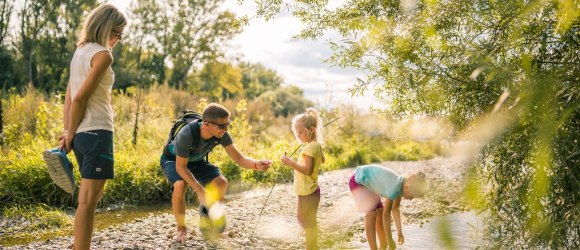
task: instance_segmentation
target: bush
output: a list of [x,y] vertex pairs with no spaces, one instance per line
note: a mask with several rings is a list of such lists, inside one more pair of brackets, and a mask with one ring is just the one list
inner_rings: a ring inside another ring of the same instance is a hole
[[[157,85],[141,92],[140,106],[136,105],[139,89],[128,88],[126,94],[114,93],[112,101],[115,114],[114,154],[115,160],[115,179],[107,182],[99,207],[105,207],[114,204],[146,204],[163,202],[171,200],[171,188],[159,165],[159,159],[176,111],[184,109],[196,109],[200,111],[208,102],[204,99],[197,99],[192,95],[161,85]],[[55,147],[62,128],[62,97],[57,95],[48,99],[35,89],[29,89],[22,95],[12,93],[1,102],[6,109],[4,118],[6,143],[0,151],[1,160],[0,177],[0,207],[22,204],[43,204],[60,207],[75,206],[77,197],[69,195],[60,189],[51,181],[41,156],[43,149]],[[274,165],[267,173],[242,169],[219,147],[210,154],[210,161],[219,167],[226,178],[232,182],[255,183],[287,182],[292,181],[293,169],[279,165],[279,158],[285,154],[289,155],[299,146],[290,129],[290,118],[262,117],[270,127],[264,127],[248,115],[248,102],[244,100],[227,101],[232,110],[232,126],[229,130],[239,151],[254,159],[269,159],[274,161]],[[425,159],[433,156],[433,150],[424,144],[407,141],[392,141],[383,135],[369,135],[355,127],[341,125],[360,118],[352,111],[350,115],[325,128],[324,150],[327,162],[321,166],[322,170],[332,170],[387,160],[406,160]],[[176,96],[191,103],[181,108],[172,100]],[[325,119],[334,118],[337,114],[332,110],[322,112]],[[139,120],[135,127],[135,113],[139,108]],[[78,170],[73,154],[68,154],[72,162]],[[137,131],[136,145],[132,142],[136,127]],[[78,183],[80,174],[75,169],[74,176]],[[194,192],[188,192],[188,199],[194,199]]]

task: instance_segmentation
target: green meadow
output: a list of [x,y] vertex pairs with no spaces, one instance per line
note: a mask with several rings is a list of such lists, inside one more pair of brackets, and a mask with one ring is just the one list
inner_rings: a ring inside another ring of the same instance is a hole
[[[34,221],[23,231],[63,227],[71,224],[71,217],[67,217],[64,210],[68,207],[76,207],[76,196],[71,196],[63,191],[51,181],[41,154],[44,149],[56,147],[58,138],[62,130],[63,94],[45,95],[31,87],[21,94],[11,93],[2,102],[4,131],[1,151],[0,186],[1,216],[8,218],[25,218]],[[126,93],[115,93],[112,100],[115,112],[115,128],[114,135],[115,179],[107,183],[99,208],[105,208],[115,205],[149,205],[169,202],[171,197],[170,185],[164,176],[159,165],[159,159],[172,122],[182,110],[190,109],[200,111],[207,104],[207,100],[160,84],[142,92],[132,88]],[[253,158],[274,160],[274,166],[267,172],[248,171],[239,167],[228,156],[220,146],[209,155],[210,161],[218,165],[229,182],[245,186],[270,184],[274,181],[288,182],[292,180],[292,170],[281,165],[279,160],[285,153],[290,154],[299,146],[290,129],[291,116],[274,117],[268,108],[260,108],[259,102],[241,99],[227,101],[223,103],[232,113],[232,125],[229,131],[238,150]],[[336,108],[321,111],[324,123],[339,118],[324,129],[325,151],[327,159],[321,170],[327,171],[387,160],[412,160],[427,159],[435,156],[438,147],[433,143],[391,139],[384,134],[370,133],[360,125],[364,120],[368,127],[369,120],[376,119],[377,130],[389,126],[386,121],[368,114],[362,114],[351,106],[340,106]],[[69,157],[75,167],[74,176],[78,183],[80,178],[74,154],[70,153]],[[192,202],[196,202],[193,192],[189,192],[188,199]]]

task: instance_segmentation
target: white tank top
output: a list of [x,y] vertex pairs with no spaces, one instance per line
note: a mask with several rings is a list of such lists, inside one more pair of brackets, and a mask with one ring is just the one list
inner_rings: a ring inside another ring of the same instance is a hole
[[[84,116],[76,131],[78,133],[93,130],[104,130],[113,131],[113,122],[114,116],[111,101],[111,94],[114,81],[114,73],[110,66],[105,72],[93,93],[88,100]],[[97,43],[89,43],[77,48],[71,61],[70,68],[70,76],[69,83],[71,87],[71,101],[73,100],[83,84],[91,68],[91,60],[96,53],[102,51],[110,51],[106,48]]]

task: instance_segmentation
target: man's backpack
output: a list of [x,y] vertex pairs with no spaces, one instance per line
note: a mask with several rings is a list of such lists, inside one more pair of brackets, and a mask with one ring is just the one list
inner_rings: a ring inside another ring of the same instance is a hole
[[[184,110],[186,111],[182,111],[182,113],[177,119],[173,121],[173,124],[168,137],[167,144],[171,143],[182,128],[187,125],[192,125],[200,121],[202,121],[202,115],[197,112],[188,110]],[[194,143],[197,141],[195,137],[199,137],[199,133],[198,132],[196,136],[194,132]]]
[[[172,154],[169,149],[169,145],[175,138],[182,128],[189,126],[192,128],[193,143],[189,150],[191,154],[197,147],[201,139],[199,122],[203,121],[202,120],[202,115],[195,111],[185,110],[177,119],[173,121],[172,127],[169,133],[168,139],[165,145],[163,150],[163,154],[170,159],[175,159],[175,155]],[[213,144],[219,144],[221,139],[217,139]],[[208,159],[208,155],[206,155],[206,162]]]

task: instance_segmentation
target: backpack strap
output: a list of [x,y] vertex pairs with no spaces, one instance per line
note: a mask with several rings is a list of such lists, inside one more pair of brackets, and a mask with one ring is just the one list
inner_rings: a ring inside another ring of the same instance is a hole
[[[197,119],[186,124],[192,131],[192,144],[189,149],[190,153],[194,149],[199,145],[199,140],[201,139],[200,132],[200,127],[199,123],[200,121],[201,120]],[[171,136],[165,145],[163,151],[163,155],[167,158],[173,160],[177,159],[176,158],[174,154],[170,152],[169,148],[169,144],[176,138],[171,139]],[[175,129],[176,131],[180,131],[185,125],[185,124],[181,126],[180,125],[179,129]],[[170,133],[170,137],[174,132],[174,130],[173,129]]]
[[[200,129],[202,120],[195,120],[194,122],[188,123],[192,131],[193,142],[191,147],[190,148],[190,152],[197,148],[200,143],[201,137],[201,129]],[[209,146],[211,147],[210,151],[206,154],[205,158],[206,162],[209,162],[209,153],[211,153],[212,152],[215,145],[216,144],[220,144],[221,142],[221,138],[213,138],[212,141],[213,145]]]
[[201,120],[195,120],[187,124],[188,125],[192,132],[192,144],[190,147],[190,153],[193,149],[197,148],[200,143],[201,138],[200,121]]
[[[203,122],[199,119],[198,119],[191,122],[187,123],[192,132],[192,144],[189,149],[190,153],[199,146],[201,138],[201,128],[200,130],[201,125],[200,122]],[[167,143],[164,148],[163,152],[165,156],[166,157],[170,159],[175,160],[175,155],[172,154],[169,150],[169,143]],[[212,151],[215,144],[220,144],[221,142],[221,138],[215,138],[211,141],[213,141],[214,145],[211,145],[211,151],[206,154],[205,158],[206,162],[209,162],[209,153]]]

